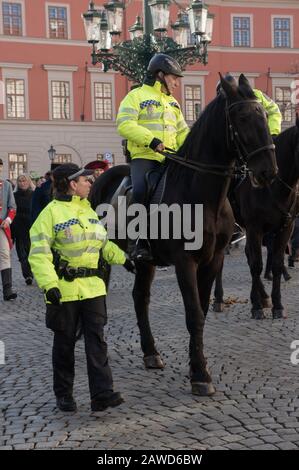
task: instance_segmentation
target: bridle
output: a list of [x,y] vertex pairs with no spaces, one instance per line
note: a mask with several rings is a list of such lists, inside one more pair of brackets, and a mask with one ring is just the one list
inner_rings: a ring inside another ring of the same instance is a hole
[[[265,150],[275,150],[275,144],[270,144],[261,147],[249,153],[247,151],[239,136],[238,132],[233,126],[229,112],[232,107],[252,102],[256,103],[260,106],[259,102],[255,100],[243,100],[230,104],[228,104],[226,99],[225,115],[226,119],[226,134],[228,147],[232,145],[238,161],[245,171],[247,171],[247,164],[253,156]],[[224,177],[232,178],[235,174],[235,165],[230,165],[210,164],[188,160],[188,156],[182,157],[176,153],[173,149],[166,147],[166,151],[159,152],[168,159],[176,162],[186,167],[201,173],[206,173]]]
[[240,138],[238,131],[233,126],[229,112],[229,110],[238,105],[246,103],[254,103],[258,105],[258,107],[262,108],[260,104],[257,100],[242,100],[228,105],[227,101],[225,110],[227,126],[227,143],[229,147],[229,142],[228,133],[230,138],[230,143],[233,144],[234,148],[233,150],[236,152],[238,162],[247,169],[247,164],[251,159],[252,157],[265,150],[274,150],[276,145],[270,144],[260,147],[252,152],[248,153],[245,147]]

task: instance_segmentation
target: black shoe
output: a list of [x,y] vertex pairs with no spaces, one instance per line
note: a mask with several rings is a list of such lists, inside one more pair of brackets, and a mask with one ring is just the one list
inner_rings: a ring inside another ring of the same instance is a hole
[[77,410],[77,406],[75,401],[72,396],[63,396],[61,397],[57,397],[56,400],[57,407],[62,411],[69,412],[73,412]]
[[33,280],[32,277],[28,277],[25,279],[25,283],[28,285],[32,285]]
[[110,392],[105,392],[98,395],[93,399],[91,401],[91,410],[94,411],[104,411],[106,408],[111,407],[115,407],[119,405],[124,402],[124,400],[119,392],[114,392],[108,391]]

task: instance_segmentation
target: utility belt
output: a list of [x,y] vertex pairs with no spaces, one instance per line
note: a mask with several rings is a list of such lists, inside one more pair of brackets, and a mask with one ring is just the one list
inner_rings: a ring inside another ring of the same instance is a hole
[[83,267],[77,267],[77,268],[70,266],[69,265],[67,261],[61,260],[58,265],[56,271],[59,278],[60,279],[64,278],[65,280],[70,282],[77,278],[93,277],[94,276],[100,277],[100,273],[101,273],[99,269]]

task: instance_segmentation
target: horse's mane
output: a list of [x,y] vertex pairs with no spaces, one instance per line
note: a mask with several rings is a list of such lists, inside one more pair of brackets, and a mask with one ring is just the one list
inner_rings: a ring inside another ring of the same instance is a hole
[[[223,144],[226,140],[226,127],[224,123],[224,114],[226,102],[225,94],[220,93],[208,104],[193,125],[184,143],[178,151],[179,156],[186,156],[190,157],[195,156],[201,153],[207,152],[208,148],[213,142],[214,146],[216,140],[222,143],[222,151],[224,147]],[[256,99],[252,89],[244,85],[240,85],[237,89],[238,94],[241,99]]]
[[178,151],[178,154],[182,156],[187,156],[192,158],[193,155],[198,155],[199,151],[202,152],[203,150],[214,136],[215,138],[215,132],[217,128],[218,139],[225,138],[225,126],[221,125],[223,113],[224,113],[225,100],[223,96],[219,95],[208,104],[202,112],[191,128],[190,132],[186,138],[185,141]]

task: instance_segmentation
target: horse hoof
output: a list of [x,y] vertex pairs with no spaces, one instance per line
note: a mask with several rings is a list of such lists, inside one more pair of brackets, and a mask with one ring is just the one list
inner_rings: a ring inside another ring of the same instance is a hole
[[207,383],[205,382],[193,382],[192,384],[191,382],[192,389],[192,393],[193,395],[202,396],[209,396],[213,395],[216,391],[214,386],[213,386],[212,382]]
[[224,303],[222,302],[214,302],[213,307],[213,311],[216,312],[223,312],[224,310]]
[[164,364],[159,354],[157,355],[146,356],[143,358],[145,366],[148,369],[164,369]]
[[265,319],[265,315],[264,314],[263,309],[258,309],[256,310],[252,310],[252,319],[261,320],[261,319]]
[[270,298],[271,297],[267,297],[267,298],[262,299],[262,304],[263,308],[272,308],[272,302]]
[[273,309],[272,312],[272,318],[275,319],[285,319],[287,318],[287,314],[285,310],[283,309]]

